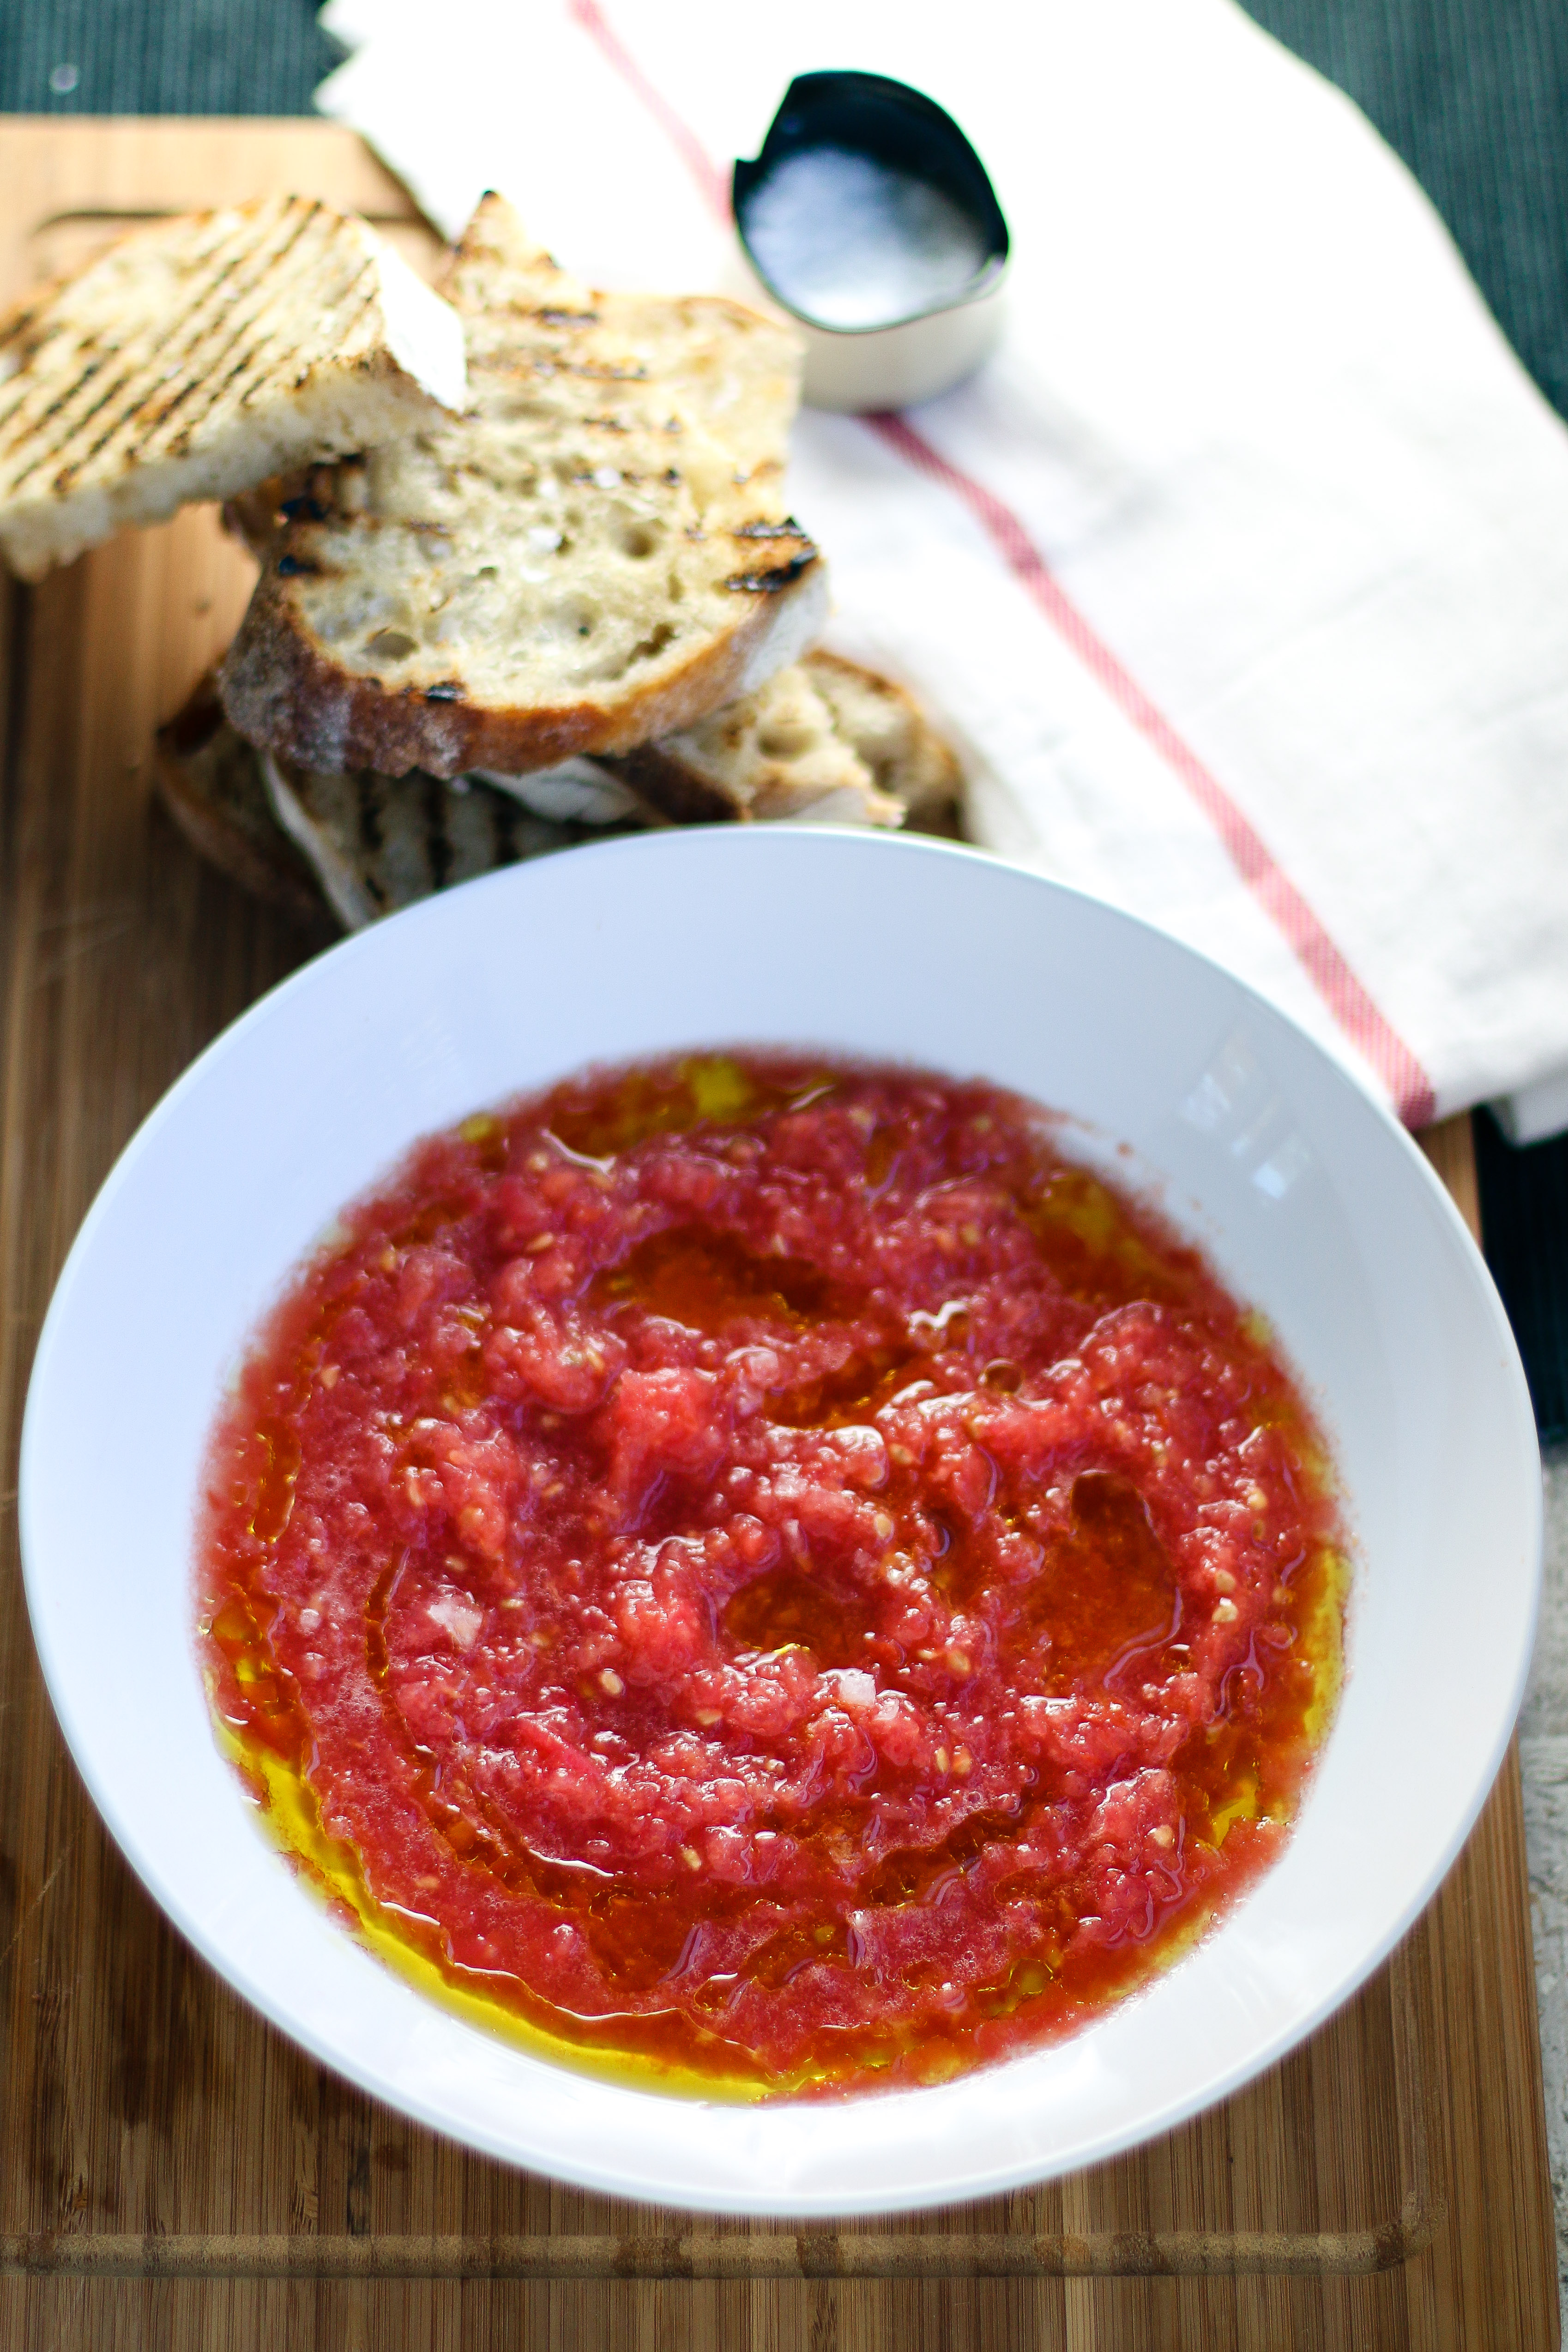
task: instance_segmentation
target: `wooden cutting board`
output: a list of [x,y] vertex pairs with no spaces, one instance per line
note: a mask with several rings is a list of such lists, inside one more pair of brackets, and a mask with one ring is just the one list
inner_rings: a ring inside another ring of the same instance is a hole
[[[0,1579],[0,2352],[284,2352],[540,2346],[884,2352],[1174,2348],[1542,2352],[1558,2342],[1556,2285],[1517,1769],[1510,1758],[1466,1853],[1424,1919],[1362,1994],[1280,2068],[1181,2132],[1089,2174],[960,2210],[798,2230],[666,2214],[576,2193],[470,2157],[382,2109],[308,2062],[229,1994],[163,1922],[103,1834],[66,1757],[35,1666],[15,1558],[15,1461],[27,1368],[55,1275],[94,1191],[139,1119],[200,1047],[261,991],[323,943],[256,908],[195,859],[151,795],[148,738],[229,635],[248,591],[248,567],[206,511],[122,539],[26,593],[0,583],[0,742],[4,747],[0,978],[0,1409],[6,1442]],[[288,186],[359,206],[429,257],[408,200],[349,134],[311,123],[11,121],[0,126],[0,293],[78,258],[127,220]],[[1474,1225],[1477,1207],[1468,1122],[1449,1122],[1427,1144]]]

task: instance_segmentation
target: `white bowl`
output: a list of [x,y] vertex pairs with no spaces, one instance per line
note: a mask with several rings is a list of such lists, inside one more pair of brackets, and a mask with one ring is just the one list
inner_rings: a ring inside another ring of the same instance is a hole
[[[895,2211],[975,2197],[1082,2167],[1173,2126],[1275,2061],[1357,1987],[1412,1921],[1458,1851],[1499,1766],[1523,1685],[1540,1580],[1540,1484],[1533,1420],[1511,1336],[1478,1252],[1418,1150],[1310,1041],[1234,980],[1164,936],[1096,901],[968,851],[852,834],[739,828],[632,838],[515,869],[429,901],[308,965],[218,1039],[150,1117],[109,1178],[69,1256],[40,1340],[23,1436],[21,1518],[28,1603],[48,1685],[77,1763],[112,1834],[171,1919],[247,1999],[319,2059],[406,2114],[484,2151],[589,2187],[672,2205],[801,2216]],[[213,1738],[193,1646],[193,1498],[216,1404],[251,1328],[331,1215],[425,1132],[591,1062],[723,1042],[814,1044],[986,1076],[1075,1114],[1090,1157],[1133,1146],[1132,1168],[1279,1332],[1334,1444],[1358,1548],[1349,1678],[1338,1717],[1284,1858],[1194,1953],[1070,2041],[931,2088],[832,2104],[742,2107],[668,2099],[552,2067],[429,2005],[339,1929],[265,1841]]]

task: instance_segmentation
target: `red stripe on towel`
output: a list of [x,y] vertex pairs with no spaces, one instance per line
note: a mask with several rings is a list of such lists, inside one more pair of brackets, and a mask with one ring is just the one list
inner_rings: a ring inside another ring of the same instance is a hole
[[[1371,996],[1305,898],[1286,875],[1239,806],[1174,729],[1062,590],[1016,514],[983,484],[950,463],[899,414],[886,413],[861,419],[909,464],[939,483],[968,507],[1021,585],[1119,709],[1172,769],[1214,828],[1240,876],[1278,926],[1340,1026],[1386,1086],[1405,1125],[1417,1129],[1433,1119],[1435,1091],[1421,1064]],[[694,132],[650,80],[605,19],[597,0],[567,0],[568,11],[666,131],[717,217],[731,218],[730,185]]]
[[1420,1062],[1380,1010],[1305,898],[1283,871],[1237,803],[1177,732],[1057,583],[1016,514],[984,486],[950,463],[900,415],[885,413],[862,419],[908,462],[949,490],[969,508],[1020,583],[1115,704],[1171,767],[1210,822],[1241,876],[1279,928],[1340,1025],[1383,1079],[1406,1124],[1415,1128],[1428,1123],[1435,1113],[1435,1092]]
[[720,219],[728,222],[731,215],[730,184],[707,153],[700,140],[644,72],[606,20],[596,0],[567,0],[569,15],[595,43],[655,118],[679,152],[706,201]]

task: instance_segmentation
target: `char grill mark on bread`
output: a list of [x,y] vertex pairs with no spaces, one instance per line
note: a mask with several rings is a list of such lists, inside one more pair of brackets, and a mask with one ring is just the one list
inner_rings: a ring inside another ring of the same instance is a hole
[[246,747],[259,766],[268,803],[279,827],[306,859],[331,909],[346,929],[354,930],[437,891],[517,862],[564,849],[594,835],[591,828],[543,820],[490,786],[418,774],[392,777],[363,771],[341,775],[301,770]]
[[285,469],[394,439],[462,405],[466,394],[461,331],[455,315],[364,223],[305,197],[282,196],[156,224],[122,239],[80,273],[24,299],[0,323],[0,546],[17,574],[31,580],[128,524],[163,520],[188,499],[232,498]]
[[224,716],[211,672],[155,736],[155,775],[161,796],[180,828],[201,855],[248,891],[320,930],[328,910],[341,928],[354,929],[442,888],[505,866],[627,829],[624,824],[548,821],[510,795],[477,780],[448,782],[416,773],[395,779],[369,772],[326,776],[275,761],[237,734]]
[[470,396],[466,416],[321,474],[266,547],[263,575],[222,675],[225,706],[241,733],[280,756],[319,771],[529,773],[581,753],[622,752],[748,693],[805,650],[826,611],[825,572],[814,545],[785,511],[781,487],[788,429],[798,394],[799,348],[789,331],[721,298],[591,294],[528,241],[509,205],[492,195],[479,207],[442,282],[467,331]]

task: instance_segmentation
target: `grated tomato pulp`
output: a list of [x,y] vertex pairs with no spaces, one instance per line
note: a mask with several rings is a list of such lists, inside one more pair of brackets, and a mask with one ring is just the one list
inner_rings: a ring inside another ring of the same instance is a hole
[[505,2027],[645,2081],[750,2095],[932,2080],[1068,2030],[1178,1950],[1277,1853],[1338,1690],[1343,1561],[1321,1443],[1267,1333],[1150,1210],[1060,1155],[1049,1115],[990,1086],[807,1056],[734,1053],[593,1074],[420,1145],[299,1275],[256,1343],[213,1438],[199,1549],[199,1631],[218,1727],[284,1841],[394,1963]]

